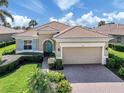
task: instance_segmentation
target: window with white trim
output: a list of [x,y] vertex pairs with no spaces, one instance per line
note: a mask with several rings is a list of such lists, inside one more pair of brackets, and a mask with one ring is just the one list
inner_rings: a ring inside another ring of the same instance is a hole
[[32,40],[24,40],[24,49],[27,50],[31,50],[32,48]]

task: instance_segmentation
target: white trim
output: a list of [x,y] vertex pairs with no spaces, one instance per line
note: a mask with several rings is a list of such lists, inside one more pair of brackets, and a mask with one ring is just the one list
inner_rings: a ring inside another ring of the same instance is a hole
[[17,39],[28,40],[38,39],[38,36],[33,37],[33,36],[30,37],[26,36],[28,37],[24,36],[20,36],[16,37],[13,38]]
[[56,59],[62,59],[62,57],[56,57]]
[[107,42],[111,40],[112,39],[114,38],[108,37],[83,37],[85,38],[81,37],[83,38],[64,38],[66,39],[62,38],[58,39],[59,38],[52,38],[58,42],[102,42],[100,41],[104,42]]
[[17,50],[16,49],[16,53],[20,53],[27,52],[34,52],[43,53],[43,51],[42,51],[34,50],[36,51],[30,50],[19,50],[21,51]]
[[101,47],[102,49],[102,64],[106,64],[105,51],[104,53],[105,49],[104,51],[105,47],[104,49],[105,46],[105,43],[60,43],[61,50],[60,53],[61,51],[61,56],[59,58],[63,59],[63,48],[66,47]]
[[51,41],[53,45],[54,45],[54,44],[53,40],[49,39],[46,39],[42,41],[42,44],[43,46],[46,41]]
[[60,46],[63,47],[98,47],[105,46],[105,43],[60,43]]

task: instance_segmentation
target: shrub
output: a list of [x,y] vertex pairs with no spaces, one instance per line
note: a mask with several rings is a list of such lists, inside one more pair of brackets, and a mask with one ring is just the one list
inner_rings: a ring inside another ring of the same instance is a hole
[[15,44],[15,41],[6,41],[8,42],[4,42],[0,43],[0,48],[6,47],[6,46],[10,45]]
[[42,70],[37,69],[35,72],[35,74],[34,72],[28,80],[29,89],[30,93],[55,93],[54,90],[55,92],[54,88],[55,89],[49,79],[46,72],[40,71]]
[[5,50],[2,54],[4,55],[15,54],[15,49],[8,49],[10,50]]
[[108,44],[110,45],[108,46],[114,50],[124,52],[124,45],[120,45]]
[[107,67],[112,68],[114,68],[116,63],[115,60],[116,59],[110,58],[109,58],[107,63]]
[[120,67],[119,71],[117,72],[122,76],[124,76],[124,67]]
[[63,66],[62,59],[56,59],[55,64],[55,69],[58,70],[63,70]]
[[15,56],[11,58],[10,58],[2,64],[0,66],[0,73],[7,73],[17,68],[19,64],[21,56]]
[[2,55],[0,53],[0,63],[2,60]]
[[21,60],[21,62],[42,62],[43,60],[43,55],[40,53],[21,53],[18,55],[22,55]]
[[63,80],[61,81],[60,81],[57,87],[57,93],[71,93],[71,89],[72,89],[69,82],[67,80]]
[[63,73],[53,71],[49,71],[51,72],[48,72],[48,76],[51,82],[55,82],[56,83],[60,82],[60,81],[65,79],[65,77]]
[[14,55],[8,59],[6,61],[5,59],[5,63],[4,61],[0,66],[0,73],[7,73],[13,70],[14,70],[22,64],[25,63],[38,62],[42,62],[43,58],[41,55],[41,54],[37,55]]
[[109,58],[114,58],[115,55],[110,53],[109,54]]

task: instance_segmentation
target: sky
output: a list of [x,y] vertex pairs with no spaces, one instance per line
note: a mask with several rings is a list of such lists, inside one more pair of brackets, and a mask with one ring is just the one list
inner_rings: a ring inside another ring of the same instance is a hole
[[8,17],[7,20],[10,24],[11,23],[12,26],[28,26],[29,21],[32,19],[36,20],[37,21],[39,25],[50,22],[51,21],[56,21],[60,22],[74,26],[76,25],[80,25],[89,27],[93,27],[97,26],[98,22],[102,20],[108,22],[113,22],[121,24],[124,24],[124,0],[7,0],[9,1],[9,5],[7,9],[6,10],[10,12],[13,16],[15,20],[13,23]]

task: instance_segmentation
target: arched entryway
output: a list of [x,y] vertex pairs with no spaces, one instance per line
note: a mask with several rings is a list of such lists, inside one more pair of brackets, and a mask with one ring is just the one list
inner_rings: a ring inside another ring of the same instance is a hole
[[43,44],[43,50],[45,55],[48,55],[52,53],[53,51],[53,42],[50,40],[46,40]]

